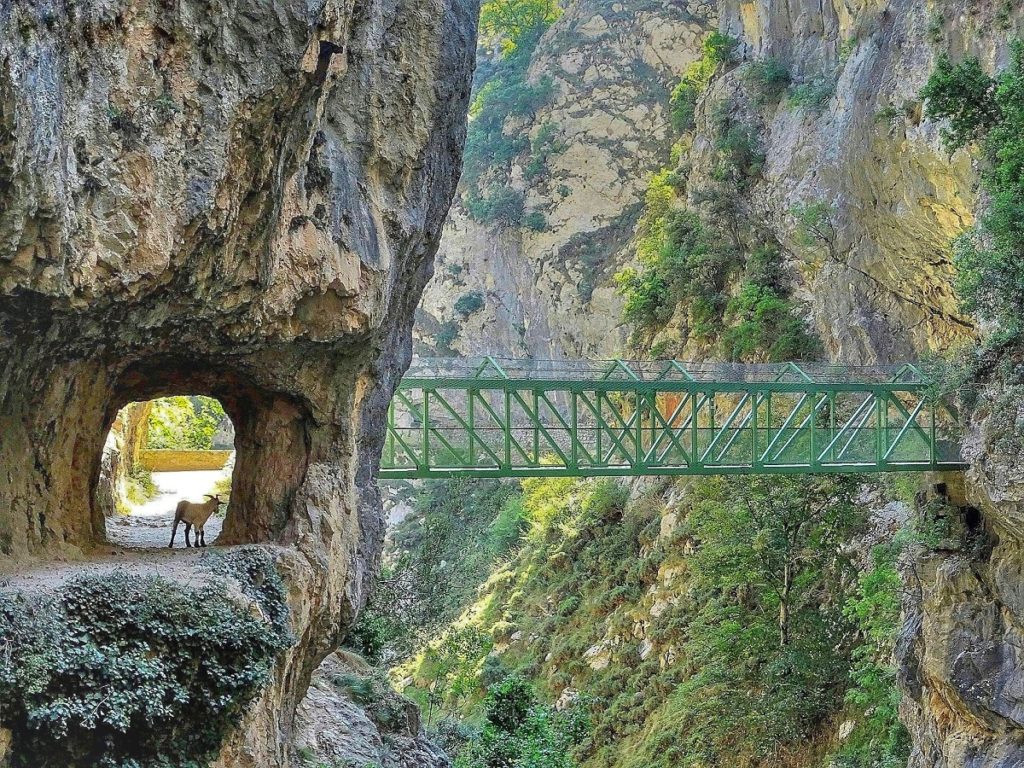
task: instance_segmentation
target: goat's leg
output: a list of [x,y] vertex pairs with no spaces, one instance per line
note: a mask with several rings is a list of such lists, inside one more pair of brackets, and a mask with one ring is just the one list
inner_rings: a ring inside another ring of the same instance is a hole
[[172,531],[172,535],[170,543],[167,548],[173,548],[178,526],[181,520],[181,518],[176,515],[175,516]]
[[185,533],[184,533],[186,545],[187,548],[191,548],[192,544],[190,540],[190,535],[192,527],[191,523],[185,520]]
[[196,527],[196,545],[199,547],[205,547],[205,531],[204,527]]

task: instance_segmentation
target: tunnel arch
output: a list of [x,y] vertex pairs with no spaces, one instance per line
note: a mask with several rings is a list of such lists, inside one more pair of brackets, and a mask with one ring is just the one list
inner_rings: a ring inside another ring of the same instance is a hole
[[[288,523],[292,502],[306,475],[311,447],[309,429],[311,417],[309,406],[291,395],[268,388],[253,377],[219,363],[178,358],[155,358],[128,368],[115,382],[105,413],[101,440],[109,432],[120,409],[129,403],[182,394],[207,396],[219,400],[234,427],[235,463],[232,475],[231,495],[218,544],[243,544],[275,541],[281,537]],[[100,459],[95,459],[91,480],[92,515],[95,520],[101,513],[96,508],[95,494],[100,474]]]

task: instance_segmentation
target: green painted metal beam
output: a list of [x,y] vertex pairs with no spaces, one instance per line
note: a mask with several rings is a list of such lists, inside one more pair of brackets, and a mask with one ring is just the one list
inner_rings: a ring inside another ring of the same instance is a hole
[[954,409],[915,365],[857,368],[818,364],[761,365],[658,363],[500,360],[490,357],[475,361],[448,360],[417,362],[401,382],[389,412],[380,474],[381,478],[684,475],[918,471],[963,469]]

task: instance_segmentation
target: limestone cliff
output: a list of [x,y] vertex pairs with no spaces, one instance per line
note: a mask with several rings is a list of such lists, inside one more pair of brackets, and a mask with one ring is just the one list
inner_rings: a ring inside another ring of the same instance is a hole
[[[609,279],[626,258],[650,174],[664,163],[672,143],[667,96],[683,70],[699,55],[701,37],[711,28],[711,10],[707,2],[615,3],[581,0],[571,3],[538,44],[529,64],[529,80],[553,79],[553,95],[530,119],[509,122],[505,130],[511,135],[525,132],[535,141],[544,130],[554,131],[558,148],[547,155],[543,172],[529,178],[523,176],[536,153],[518,156],[500,181],[525,194],[526,209],[542,214],[545,222],[541,232],[519,227],[500,230],[473,220],[458,203],[445,225],[436,276],[426,290],[417,331],[425,355],[438,350],[438,336],[445,325],[459,333],[449,347],[461,353],[584,357],[611,356],[621,349],[627,332],[620,319],[621,303]],[[480,310],[461,315],[454,307],[460,297],[476,293],[485,298]]]
[[1021,490],[1024,486],[1021,437],[1024,401],[1019,380],[1013,378],[969,394],[970,428],[965,447],[965,458],[973,464],[951,496],[960,509],[942,511],[945,537],[940,546],[920,553],[907,567],[906,621],[899,651],[905,697],[902,710],[916,742],[909,768],[965,768],[969,766],[1017,766],[1024,760],[1024,678],[1021,673],[1021,617],[1024,613],[1021,594],[1024,572],[1021,519]]
[[[457,204],[444,230],[437,276],[426,291],[417,328],[422,352],[606,356],[626,352],[629,328],[621,323],[622,302],[612,282],[614,272],[634,258],[634,240],[650,175],[662,168],[673,169],[681,179],[685,204],[699,207],[715,174],[715,121],[722,109],[752,131],[764,160],[740,203],[740,213],[778,244],[808,327],[822,339],[827,357],[848,362],[901,359],[954,343],[971,335],[971,322],[959,314],[951,288],[952,267],[946,246],[950,238],[974,221],[976,173],[967,152],[949,157],[939,141],[938,126],[923,119],[919,93],[940,52],[975,53],[994,66],[1004,60],[1018,15],[997,2],[924,5],[900,1],[881,3],[703,3],[607,4],[576,0],[540,40],[530,60],[530,79],[552,76],[555,94],[531,117],[508,120],[508,136],[556,131],[558,149],[545,155],[545,172],[534,176],[537,151],[533,145],[499,173],[501,184],[525,193],[525,210],[542,214],[543,227],[482,225]],[[737,60],[719,70],[698,102],[694,129],[676,132],[669,121],[669,93],[689,64],[699,59],[701,40],[713,28],[738,40]],[[827,254],[811,253],[799,239],[794,208],[819,203],[829,208],[832,233]],[[751,86],[751,63],[776,61],[786,72],[788,92],[762,101]],[[700,345],[687,345],[683,318],[676,318],[661,338],[683,354],[707,354]],[[454,305],[467,294],[482,297],[482,306],[460,313]]]
[[273,683],[225,752],[223,765],[283,765],[293,714],[316,664],[332,649],[359,606],[379,555],[383,525],[374,477],[386,403],[408,359],[413,310],[432,267],[432,259],[458,174],[475,44],[476,9],[473,0],[353,3],[347,0],[207,2],[104,2],[89,3],[9,2],[0,7],[0,469],[0,560],[82,556],[104,540],[103,510],[93,501],[105,435],[121,405],[165,394],[207,394],[221,399],[237,430],[237,460],[230,506],[220,543],[274,543],[287,582],[295,645],[278,666]]

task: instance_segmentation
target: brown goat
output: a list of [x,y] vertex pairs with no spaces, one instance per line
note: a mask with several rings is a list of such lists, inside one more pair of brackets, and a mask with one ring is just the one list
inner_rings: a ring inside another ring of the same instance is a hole
[[217,511],[221,502],[219,496],[206,494],[207,501],[200,503],[195,503],[184,500],[180,501],[176,507],[171,540],[168,548],[173,548],[177,530],[180,522],[185,522],[185,537],[186,547],[191,547],[190,532],[195,527],[195,547],[205,547],[205,532],[204,527],[206,522],[213,513]]

